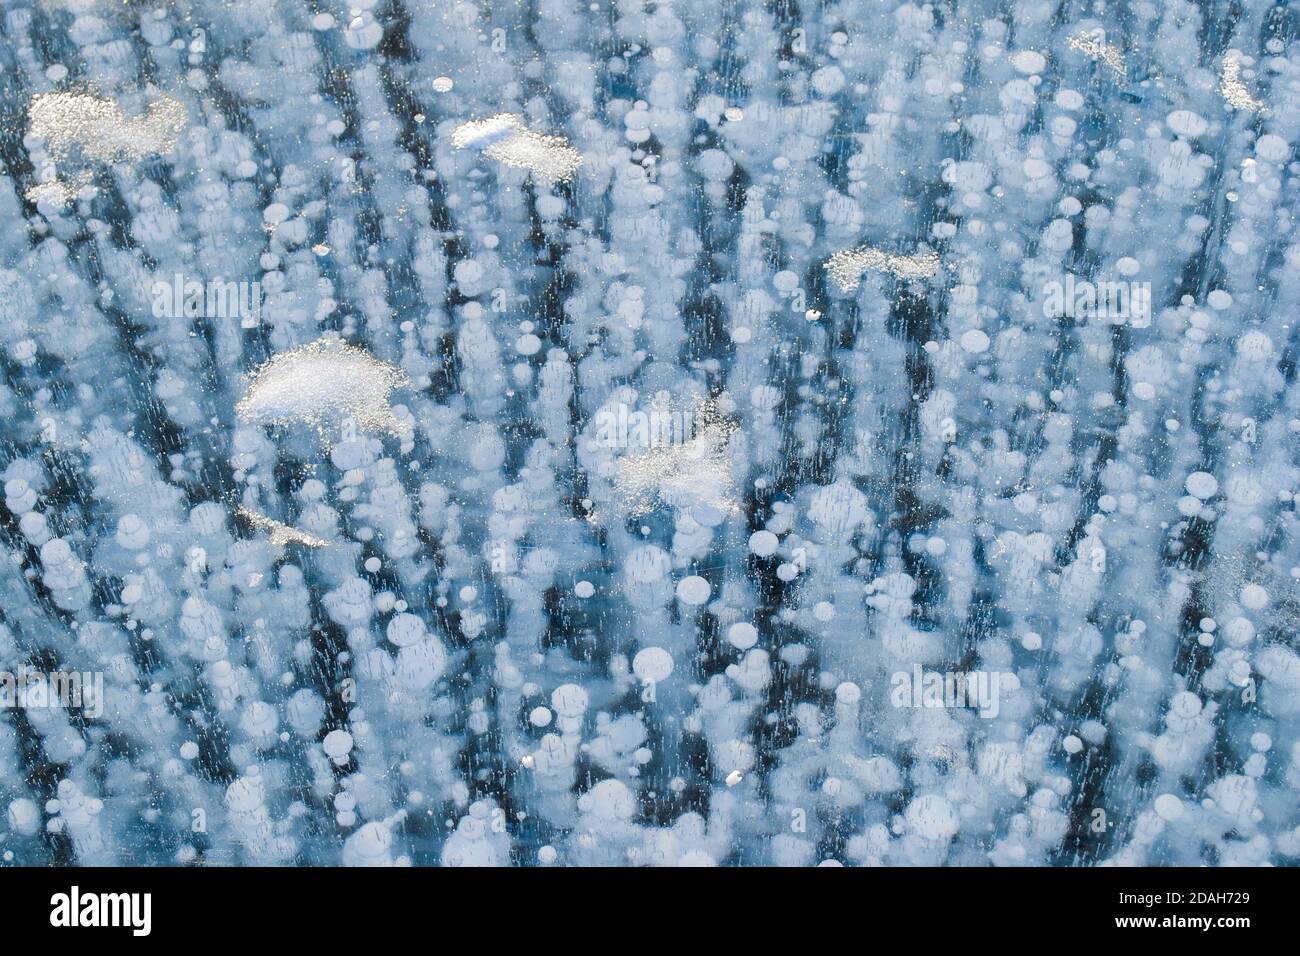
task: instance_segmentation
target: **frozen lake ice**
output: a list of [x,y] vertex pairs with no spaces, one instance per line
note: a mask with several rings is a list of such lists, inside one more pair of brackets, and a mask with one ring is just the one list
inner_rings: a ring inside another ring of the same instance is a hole
[[1300,330],[1298,15],[1283,4],[897,2],[497,2],[13,0],[0,9],[0,479],[0,854],[5,865],[886,866],[1295,865],[1300,855]]

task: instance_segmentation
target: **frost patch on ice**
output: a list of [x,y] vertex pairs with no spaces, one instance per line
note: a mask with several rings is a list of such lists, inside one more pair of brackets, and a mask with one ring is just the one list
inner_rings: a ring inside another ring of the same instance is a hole
[[657,447],[640,454],[626,456],[619,460],[615,490],[627,504],[630,515],[646,514],[661,503],[673,507],[707,506],[731,515],[739,510],[730,444],[736,425],[722,416],[713,402],[700,403],[694,417],[698,424],[695,437],[681,444]]
[[1122,51],[1116,46],[1105,42],[1104,36],[1097,31],[1083,31],[1067,37],[1067,42],[1070,48],[1080,52],[1094,60],[1104,64],[1116,73],[1119,78],[1126,78],[1127,70]]
[[170,151],[187,122],[186,107],[178,100],[163,96],[151,102],[143,115],[128,118],[117,103],[110,99],[86,93],[52,92],[33,96],[29,109],[29,135],[43,139],[52,156],[61,161],[71,158],[78,149],[85,158],[111,163],[126,160],[135,160]]
[[70,204],[81,190],[90,184],[90,175],[83,173],[78,173],[63,179],[54,179],[28,188],[24,194],[29,201],[38,204],[44,203],[62,208]]
[[280,547],[293,543],[312,548],[320,548],[328,546],[330,541],[292,527],[244,507],[240,506],[236,510],[236,514],[260,530],[269,531],[270,542],[273,546]]
[[862,275],[868,271],[881,271],[890,273],[901,279],[920,279],[932,277],[937,273],[940,261],[938,253],[929,251],[909,256],[893,254],[869,247],[861,247],[837,252],[828,259],[825,265],[826,270],[844,292],[851,292],[858,287]]
[[1229,50],[1224,56],[1221,70],[1219,91],[1232,108],[1261,113],[1266,111],[1263,102],[1252,95],[1241,80],[1241,52],[1236,50]]
[[502,113],[483,120],[469,121],[458,126],[452,133],[451,140],[454,148],[478,148],[487,156],[507,166],[527,169],[539,179],[551,182],[562,182],[571,179],[583,162],[582,154],[572,147],[565,138],[537,133],[526,128],[521,117],[514,114]]
[[326,337],[274,357],[253,374],[251,384],[236,408],[239,418],[252,423],[281,425],[293,423],[307,423],[324,434],[329,426],[342,424],[350,419],[359,431],[389,433],[401,437],[407,429],[395,416],[389,404],[389,395],[393,389],[407,384],[407,378],[401,370],[335,338]]

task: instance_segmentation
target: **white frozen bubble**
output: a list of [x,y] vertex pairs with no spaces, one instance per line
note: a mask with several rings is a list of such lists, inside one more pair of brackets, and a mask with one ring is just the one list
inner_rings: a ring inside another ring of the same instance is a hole
[[607,779],[598,783],[579,799],[578,804],[583,813],[590,814],[599,819],[608,821],[626,820],[632,817],[636,811],[636,799],[625,783],[619,780]]
[[336,729],[327,734],[322,742],[323,751],[336,763],[345,765],[353,747],[353,736],[348,732],[341,729]]
[[775,288],[779,291],[787,294],[799,287],[800,281],[798,274],[788,270],[784,270],[776,273],[772,280]]
[[983,353],[989,348],[990,338],[985,332],[979,329],[972,329],[965,332],[961,337],[960,344],[965,351],[976,354]]
[[1232,296],[1224,290],[1211,290],[1207,296],[1207,304],[1217,311],[1224,311],[1232,306],[1233,300]]
[[1269,592],[1259,584],[1251,583],[1243,587],[1240,592],[1240,598],[1242,605],[1248,609],[1257,611],[1265,608],[1269,602]]
[[1267,334],[1257,331],[1252,331],[1242,335],[1237,344],[1237,354],[1247,361],[1258,362],[1270,359],[1274,353],[1274,348],[1272,340]]
[[673,671],[674,663],[672,655],[665,649],[661,647],[647,647],[638,652],[633,659],[632,665],[634,673],[644,682],[659,682],[665,680]]
[[737,622],[729,626],[727,633],[727,640],[733,646],[743,651],[755,646],[758,640],[758,631],[750,622]]
[[711,584],[704,578],[697,575],[690,575],[682,579],[678,584],[676,590],[677,597],[682,603],[693,606],[703,605],[708,601],[712,591]]
[[811,77],[813,87],[819,95],[825,97],[832,96],[842,90],[846,84],[846,80],[842,71],[837,66],[827,66],[815,71]]
[[749,539],[749,549],[757,556],[766,557],[775,553],[779,545],[779,538],[769,530],[760,530],[752,533]]
[[1218,492],[1218,480],[1208,472],[1198,471],[1189,475],[1185,482],[1185,487],[1189,494],[1202,501],[1212,498]]
[[1233,618],[1227,622],[1222,630],[1222,635],[1229,645],[1236,647],[1242,647],[1253,641],[1256,631],[1252,622],[1247,618],[1239,616]]
[[278,224],[287,220],[290,215],[290,210],[285,204],[276,202],[269,205],[263,210],[263,219],[270,224]]
[[362,12],[359,16],[353,17],[344,31],[345,43],[351,48],[361,50],[373,49],[378,46],[383,36],[383,28],[369,12]]
[[1081,109],[1084,104],[1084,97],[1077,91],[1069,88],[1058,91],[1053,101],[1064,109],[1073,111]]
[[1194,137],[1202,135],[1208,127],[1206,120],[1197,113],[1187,110],[1177,110],[1167,115],[1166,122],[1172,131],[1181,136]]
[[1028,157],[1022,164],[1022,170],[1029,179],[1034,180],[1040,180],[1050,175],[1052,169],[1051,165],[1041,158],[1035,157]]
[[1187,691],[1182,691],[1173,695],[1170,701],[1170,712],[1185,718],[1193,717],[1202,710],[1203,704],[1200,698],[1194,693]]
[[1047,63],[1046,59],[1042,54],[1035,51],[1025,50],[1013,54],[1011,58],[1012,64],[1017,71],[1026,75],[1041,74],[1046,67]]
[[563,717],[579,717],[585,712],[588,705],[589,697],[587,691],[579,685],[570,683],[559,686],[551,694],[551,704],[555,711]]
[[425,639],[428,633],[425,624],[418,616],[408,613],[401,613],[394,616],[389,622],[386,629],[386,636],[391,643],[400,648],[413,645]]
[[691,509],[691,515],[697,523],[704,527],[711,528],[719,526],[727,517],[726,512],[715,504],[707,502],[702,502],[694,505]]
[[26,798],[19,798],[12,801],[7,809],[6,818],[11,829],[23,836],[31,836],[35,834],[40,824],[40,812],[35,802]]
[[937,794],[925,794],[914,799],[905,810],[904,817],[909,831],[923,838],[933,840],[948,840],[955,836],[960,825],[956,810],[948,800]]
[[1181,818],[1184,812],[1184,804],[1178,796],[1167,792],[1156,797],[1154,807],[1159,817],[1168,822],[1174,822]]
[[1279,163],[1285,160],[1290,154],[1290,145],[1280,136],[1270,133],[1262,136],[1255,142],[1255,152],[1260,158],[1269,162]]

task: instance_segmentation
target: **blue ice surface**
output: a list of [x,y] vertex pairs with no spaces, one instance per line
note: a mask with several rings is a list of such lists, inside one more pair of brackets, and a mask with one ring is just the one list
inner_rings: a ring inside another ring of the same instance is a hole
[[1193,3],[889,2],[298,2],[111,4],[102,0],[12,0],[0,8],[0,349],[0,540],[0,852],[6,865],[1294,865],[1300,856],[1300,386],[1296,381],[1300,256],[1295,214],[1300,87],[1296,13],[1258,0],[1213,8]]

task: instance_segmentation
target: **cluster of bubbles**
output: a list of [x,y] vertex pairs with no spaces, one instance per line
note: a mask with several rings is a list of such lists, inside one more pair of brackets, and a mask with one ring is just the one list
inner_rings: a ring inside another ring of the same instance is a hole
[[[259,865],[1293,865],[1300,857],[1300,530],[1299,235],[1300,45],[1295,12],[1257,0],[1215,8],[1182,0],[1084,8],[1043,2],[834,0],[823,5],[617,0],[109,4],[99,0],[30,0],[3,8],[0,43],[10,127],[0,177],[0,265],[0,670],[102,674],[102,712],[18,705],[0,682],[0,850],[4,863]],[[1045,310],[1045,285],[1062,278],[1149,283],[1150,322]],[[663,442],[627,438],[627,412],[666,397],[699,425]],[[999,698],[961,707],[919,688],[978,671]],[[256,320],[204,311],[241,282],[258,284]],[[189,309],[152,308],[157,283],[206,290]]]

